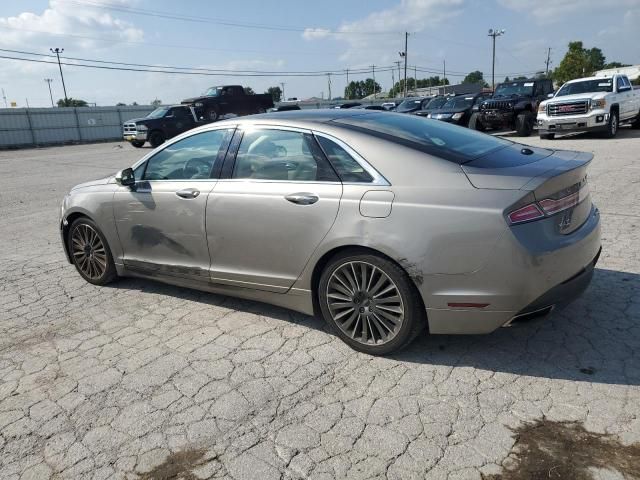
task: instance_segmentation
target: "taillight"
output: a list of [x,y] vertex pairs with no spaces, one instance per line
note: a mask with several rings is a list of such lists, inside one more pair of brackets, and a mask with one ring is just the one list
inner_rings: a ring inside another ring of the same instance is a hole
[[545,215],[535,203],[532,203],[509,213],[508,218],[511,224],[521,223],[538,219],[544,217]]
[[[589,194],[588,185],[585,183],[575,185],[569,189],[559,193],[559,195],[570,193],[559,198],[546,198],[537,202],[533,202],[517,209],[508,214],[508,219],[511,224],[517,224],[535,220],[556,214],[563,211],[574,207],[586,199]],[[573,191],[573,193],[568,192]]]

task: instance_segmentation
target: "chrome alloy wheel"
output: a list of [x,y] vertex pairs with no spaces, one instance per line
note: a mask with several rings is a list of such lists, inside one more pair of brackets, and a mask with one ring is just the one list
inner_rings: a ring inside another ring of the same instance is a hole
[[80,271],[92,280],[100,279],[104,274],[107,268],[107,257],[104,245],[96,230],[86,223],[81,223],[76,226],[72,233],[71,240],[72,253],[75,263]]
[[328,282],[326,295],[327,303],[332,319],[342,331],[353,339],[364,344],[380,345],[388,342],[396,336],[401,327],[405,317],[404,305],[398,287],[386,273],[372,264],[360,261],[354,261],[345,263],[336,268],[331,275]]

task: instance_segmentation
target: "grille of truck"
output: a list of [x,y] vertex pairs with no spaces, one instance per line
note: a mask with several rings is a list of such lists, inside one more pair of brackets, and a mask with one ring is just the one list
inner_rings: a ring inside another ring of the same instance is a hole
[[582,101],[559,103],[553,103],[547,105],[547,115],[552,116],[582,115],[588,113],[589,103],[586,99]]
[[506,101],[492,101],[490,102],[486,102],[482,104],[482,109],[485,110],[511,110],[513,105],[512,102]]
[[135,123],[125,123],[123,129],[125,134],[128,133],[136,134],[136,127]]

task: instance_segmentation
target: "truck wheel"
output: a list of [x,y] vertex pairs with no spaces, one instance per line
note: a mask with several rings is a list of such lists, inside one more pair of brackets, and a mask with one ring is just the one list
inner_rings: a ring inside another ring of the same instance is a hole
[[533,115],[530,111],[525,111],[517,115],[516,122],[516,130],[518,135],[526,137],[530,136],[532,132],[533,128]]
[[540,139],[551,140],[553,140],[555,137],[555,133],[541,133],[540,135]]
[[636,129],[640,129],[640,112],[639,110],[638,114],[632,124],[632,128]]
[[479,117],[479,113],[473,113],[469,121],[468,127],[471,129],[483,132],[484,130],[485,132],[485,127],[482,123]]
[[149,138],[149,142],[153,148],[155,148],[162,144],[165,140],[164,135],[161,131],[157,130],[150,132]]
[[219,115],[218,111],[214,108],[210,108],[212,109],[207,110],[205,116],[208,121],[214,122],[218,120],[219,119]]
[[619,120],[617,111],[612,110],[610,114],[609,121],[606,128],[605,134],[605,138],[614,138],[617,134],[619,124]]
[[146,142],[138,140],[133,140],[132,142],[131,140],[131,145],[137,148],[141,148],[144,144]]

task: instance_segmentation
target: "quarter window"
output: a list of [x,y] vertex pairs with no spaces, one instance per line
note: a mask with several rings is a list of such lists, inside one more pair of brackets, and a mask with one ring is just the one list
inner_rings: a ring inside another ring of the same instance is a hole
[[367,183],[373,181],[373,177],[343,148],[336,143],[322,136],[317,136],[318,140],[325,154],[333,167],[337,172],[343,182],[363,182]]
[[231,131],[225,129],[205,132],[190,136],[170,145],[149,159],[144,175],[142,180],[174,180],[197,179],[209,179],[222,145],[226,144],[225,137]]
[[337,177],[319,151],[312,136],[304,133],[273,129],[246,130],[239,146],[233,171],[232,178],[241,179],[256,179],[280,181],[338,181]]

